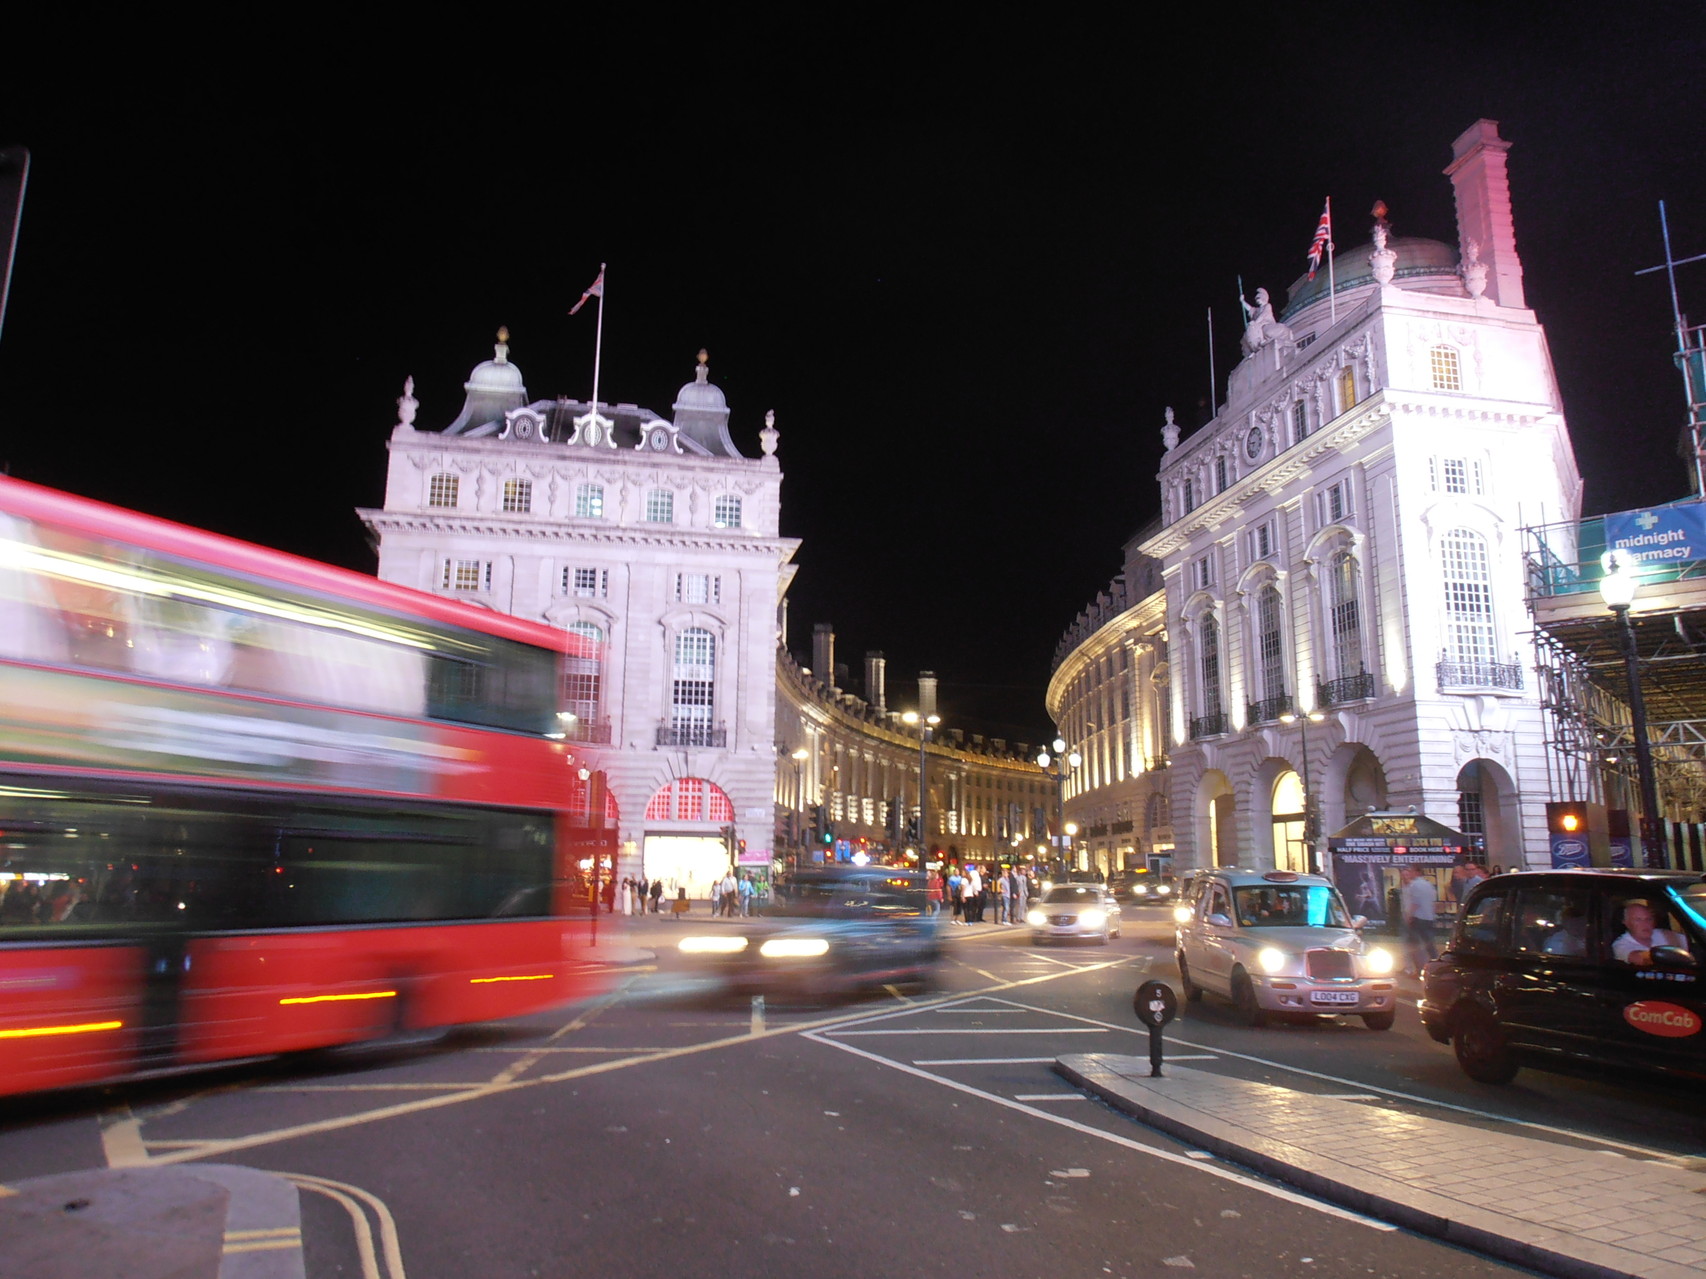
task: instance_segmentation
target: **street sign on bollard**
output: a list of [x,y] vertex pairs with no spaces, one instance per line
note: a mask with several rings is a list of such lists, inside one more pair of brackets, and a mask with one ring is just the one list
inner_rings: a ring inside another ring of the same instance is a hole
[[1175,1017],[1178,1007],[1177,996],[1169,984],[1158,980],[1149,980],[1138,987],[1133,997],[1133,1008],[1139,1022],[1148,1028],[1151,1077],[1160,1077],[1163,1057],[1163,1028]]

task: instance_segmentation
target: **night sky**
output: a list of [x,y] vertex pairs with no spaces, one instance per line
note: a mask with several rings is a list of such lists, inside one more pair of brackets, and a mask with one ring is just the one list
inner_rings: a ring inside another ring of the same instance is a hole
[[[1276,6],[1268,19],[1127,18],[1098,26],[916,18],[891,26],[821,16],[736,27],[719,14],[654,15],[647,28],[532,26],[495,8],[435,34],[255,28],[238,51],[187,56],[163,29],[105,30],[100,50],[60,32],[11,48],[0,92],[0,142],[28,145],[34,161],[0,352],[0,459],[14,475],[369,572],[375,563],[353,509],[382,502],[386,441],[405,376],[415,376],[423,429],[447,425],[501,323],[533,398],[590,395],[595,315],[565,312],[608,260],[602,395],[667,413],[701,346],[731,406],[735,441],[754,457],[765,410],[776,410],[784,475],[783,533],[804,539],[791,596],[791,648],[809,665],[812,623],[835,624],[840,658],[858,673],[866,649],[886,651],[892,705],[909,705],[918,669],[937,670],[947,724],[1035,741],[1051,733],[1041,701],[1054,645],[1077,611],[1120,569],[1120,544],[1156,514],[1162,409],[1194,426],[1210,386],[1205,311],[1214,308],[1219,394],[1238,351],[1237,278],[1282,296],[1299,274],[1324,196],[1333,196],[1341,251],[1365,243],[1372,202],[1385,200],[1395,233],[1455,241],[1448,148],[1477,117],[1497,119],[1506,138],[1527,297],[1546,326],[1592,514],[1682,498],[1689,483],[1675,448],[1684,410],[1665,278],[1633,274],[1662,260],[1657,202],[1667,200],[1676,257],[1706,253],[1706,130],[1695,80],[1706,60],[1700,4],[1631,5]],[[1678,269],[1682,306],[1706,317],[1706,261]]]

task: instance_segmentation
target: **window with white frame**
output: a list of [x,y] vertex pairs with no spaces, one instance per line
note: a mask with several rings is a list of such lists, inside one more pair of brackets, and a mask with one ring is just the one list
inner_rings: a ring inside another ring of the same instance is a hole
[[1214,580],[1213,571],[1213,558],[1212,553],[1201,557],[1195,562],[1193,575],[1195,589],[1206,589],[1213,585]]
[[563,689],[564,710],[586,724],[594,723],[599,719],[602,690],[601,663],[605,637],[603,629],[593,623],[581,621],[570,624],[566,630],[590,642],[591,652],[567,655],[564,662]]
[[1333,667],[1336,678],[1344,679],[1360,674],[1365,667],[1358,597],[1358,564],[1350,550],[1340,550],[1331,559],[1328,584],[1328,616]]
[[600,568],[566,567],[562,571],[562,589],[564,594],[582,598],[607,598],[609,570]]
[[1199,620],[1199,642],[1202,715],[1207,716],[1218,715],[1221,710],[1220,671],[1220,636],[1217,618],[1211,613],[1207,613]]
[[1191,478],[1185,478],[1182,491],[1184,511],[1188,513],[1194,510],[1196,505],[1195,481]]
[[492,562],[472,559],[445,559],[441,579],[441,589],[461,592],[491,590]]
[[1252,563],[1268,559],[1273,553],[1273,524],[1264,522],[1249,531],[1249,556]]
[[680,603],[695,604],[720,603],[720,576],[697,573],[681,573],[676,575],[675,588],[675,600]]
[[1215,457],[1215,476],[1216,492],[1224,492],[1228,485],[1228,469],[1226,456],[1222,454]]
[[1457,391],[1462,390],[1459,354],[1455,348],[1447,345],[1437,345],[1429,350],[1429,364],[1432,388],[1436,390]]
[[1338,408],[1341,413],[1349,410],[1358,402],[1355,370],[1353,366],[1347,365],[1340,370],[1337,378]]
[[714,710],[714,636],[704,629],[694,628],[682,632],[676,637],[671,692],[670,724],[681,744],[710,745]]
[[1307,405],[1306,401],[1300,399],[1294,403],[1291,412],[1291,429],[1292,441],[1294,445],[1301,442],[1308,434],[1308,424]]
[[459,480],[457,476],[445,473],[432,475],[429,484],[428,506],[443,508],[454,508],[458,505],[459,491]]
[[742,524],[742,500],[740,496],[732,494],[721,494],[715,500],[713,517],[715,528],[739,528]]
[[674,495],[672,491],[659,489],[648,491],[645,501],[645,521],[651,523],[669,524],[674,522]]
[[1318,496],[1320,518],[1322,525],[1337,523],[1350,519],[1354,513],[1352,498],[1352,484],[1348,477],[1324,489]]
[[1484,538],[1473,530],[1460,528],[1447,531],[1441,540],[1445,597],[1445,645],[1449,659],[1461,663],[1489,663],[1495,660],[1495,633],[1487,546]]
[[1482,465],[1480,459],[1467,459],[1460,457],[1439,458],[1437,476],[1431,475],[1436,487],[1449,494],[1466,495],[1481,495],[1484,490]]
[[597,483],[583,483],[577,487],[575,497],[575,514],[576,518],[599,519],[604,518],[604,490],[602,485]]
[[1257,598],[1257,642],[1263,698],[1269,700],[1281,698],[1286,692],[1283,645],[1281,596],[1275,584],[1269,582],[1259,590]]
[[532,480],[519,478],[506,480],[503,487],[502,508],[504,513],[530,513],[532,508]]

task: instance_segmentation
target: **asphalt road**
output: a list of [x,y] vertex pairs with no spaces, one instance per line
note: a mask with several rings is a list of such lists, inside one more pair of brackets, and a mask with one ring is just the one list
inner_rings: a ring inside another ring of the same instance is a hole
[[[736,1003],[719,998],[666,948],[594,1004],[385,1051],[255,1064],[143,1085],[6,1102],[0,1109],[0,1182],[111,1163],[221,1161],[291,1175],[301,1188],[308,1274],[388,1279],[483,1276],[957,1275],[1471,1276],[1521,1272],[1320,1203],[1156,1134],[1071,1090],[1049,1067],[1061,1052],[1146,1052],[1130,1010],[1131,991],[1149,975],[1176,980],[1164,917],[1139,915],[1110,947],[1034,948],[1020,928],[954,935],[934,988],[827,1006]],[[1193,1066],[1460,1120],[1470,1141],[1477,1126],[1524,1123],[1559,1138],[1616,1150],[1706,1154],[1706,1121],[1683,1091],[1525,1072],[1507,1089],[1472,1084],[1408,1012],[1386,1033],[1349,1019],[1249,1029],[1210,997],[1169,1029],[1169,1054]]]

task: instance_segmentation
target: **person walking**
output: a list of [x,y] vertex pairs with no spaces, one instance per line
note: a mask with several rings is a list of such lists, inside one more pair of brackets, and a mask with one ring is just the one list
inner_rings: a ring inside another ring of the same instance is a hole
[[660,913],[660,907],[663,890],[663,884],[661,878],[653,880],[650,890],[651,913],[656,914]]
[[754,886],[750,875],[743,872],[739,875],[738,884],[739,912],[742,918],[751,916],[754,891]]
[[980,872],[976,864],[968,864],[966,868],[965,911],[967,924],[981,923],[983,918],[983,898],[984,886]]
[[956,924],[964,923],[963,913],[964,907],[964,879],[956,865],[951,870],[947,882],[953,918],[952,922]]
[[1419,976],[1426,962],[1437,958],[1433,927],[1437,916],[1438,894],[1432,879],[1423,875],[1415,866],[1403,866],[1400,871],[1401,882],[1400,897],[1409,962],[1406,972]]
[[1014,899],[1015,923],[1023,922],[1027,912],[1029,892],[1029,879],[1026,873],[1016,869],[1014,873]]
[[1014,872],[1010,866],[1002,870],[998,881],[999,887],[998,924],[1010,926],[1013,922],[1013,886]]

